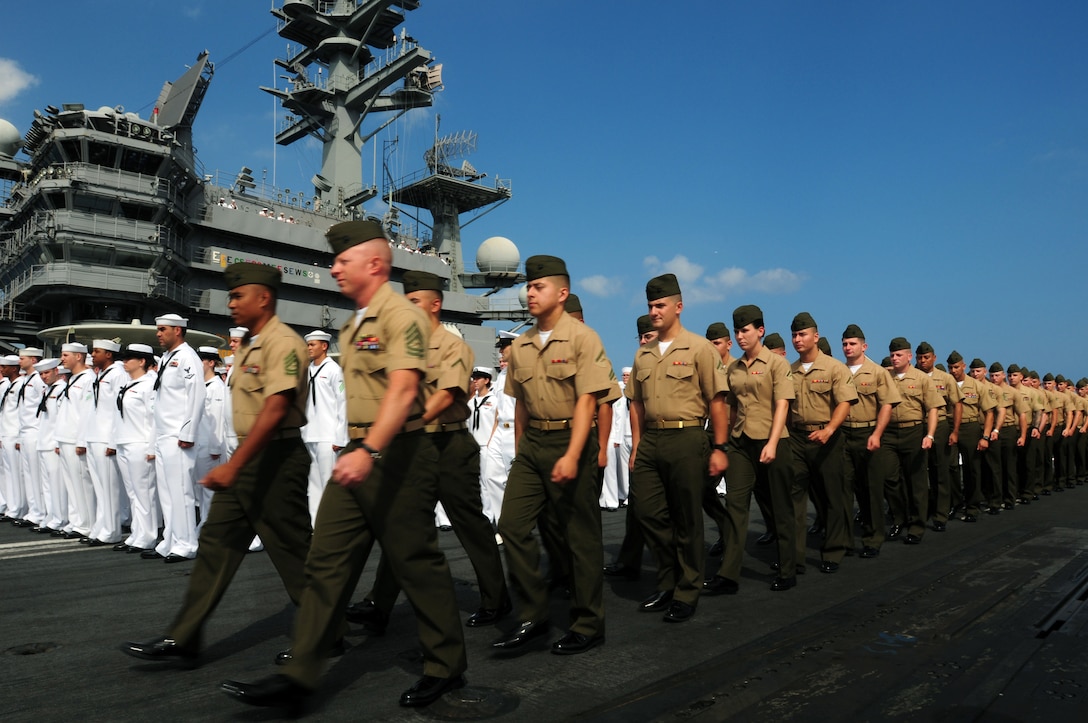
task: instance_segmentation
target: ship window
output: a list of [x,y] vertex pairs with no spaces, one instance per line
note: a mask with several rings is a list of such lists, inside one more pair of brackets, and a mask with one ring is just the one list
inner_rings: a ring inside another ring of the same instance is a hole
[[95,142],[91,142],[88,148],[88,159],[89,163],[113,168],[115,166],[117,154],[117,148],[114,146]]
[[155,208],[133,203],[120,202],[121,216],[125,218],[149,222],[152,221],[156,210]]
[[128,149],[123,151],[121,163],[121,168],[126,171],[143,174],[154,175],[158,169],[160,164],[160,158],[141,151]]
[[113,200],[108,198],[98,197],[85,194],[76,194],[73,199],[73,210],[102,213],[103,214],[112,214]]
[[82,161],[82,143],[78,140],[64,140],[60,144],[67,162],[78,162]]
[[52,191],[45,194],[44,195],[48,205],[55,210],[61,210],[66,208],[66,200],[65,193],[61,191]]

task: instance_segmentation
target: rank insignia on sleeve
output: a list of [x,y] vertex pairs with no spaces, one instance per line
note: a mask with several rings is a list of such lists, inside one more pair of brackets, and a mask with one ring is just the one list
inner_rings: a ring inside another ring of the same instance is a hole
[[299,373],[299,360],[295,351],[292,349],[285,359],[285,364],[284,369],[286,374],[290,376],[297,377]]
[[405,340],[407,353],[410,357],[418,359],[424,358],[424,342],[422,333],[417,323],[413,322],[409,327],[407,331]]

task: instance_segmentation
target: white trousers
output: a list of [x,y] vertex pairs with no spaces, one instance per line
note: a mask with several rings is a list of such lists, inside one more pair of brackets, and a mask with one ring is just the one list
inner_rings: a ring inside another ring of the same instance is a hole
[[22,469],[21,460],[16,445],[19,440],[17,436],[6,437],[0,438],[0,455],[2,455],[2,474],[0,480],[3,484],[3,494],[6,505],[6,514],[13,519],[22,519],[27,515],[28,507],[25,492],[22,482]]
[[20,458],[22,466],[22,479],[27,506],[26,519],[40,526],[46,518],[46,508],[43,491],[43,482],[39,470],[39,456],[37,450],[37,430],[34,430],[34,437],[20,439]]
[[155,462],[147,459],[152,450],[150,444],[140,442],[118,445],[117,450],[117,460],[119,472],[125,492],[129,500],[131,513],[130,534],[124,541],[126,545],[142,549],[150,549],[155,546],[161,521],[161,517],[155,480]]
[[214,490],[205,487],[199,483],[214,467],[225,462],[222,455],[217,459],[212,458],[207,448],[197,444],[193,476],[194,482],[194,499],[199,511],[199,520],[196,526],[196,532],[198,541],[200,532],[209,512]]
[[94,520],[95,503],[94,492],[90,479],[86,454],[82,455],[76,454],[76,445],[72,443],[59,443],[61,475],[68,495],[68,524],[65,531],[73,531],[85,536],[89,534]]
[[109,446],[106,442],[89,442],[87,450],[88,469],[95,496],[95,517],[90,536],[103,542],[113,544],[120,543],[123,537],[122,526],[126,505],[123,499],[123,490],[115,456],[107,456],[106,451]]
[[627,498],[629,491],[629,462],[631,450],[631,443],[629,439],[617,446],[610,446],[608,451],[607,464],[604,471],[602,490],[599,503],[602,508],[617,509],[621,502]]
[[42,483],[43,498],[46,504],[46,517],[41,524],[52,530],[62,530],[68,525],[68,499],[67,490],[62,478],[60,470],[60,457],[53,446],[38,449],[39,464],[38,468]]
[[333,449],[333,445],[328,442],[307,442],[306,447],[311,459],[311,464],[309,470],[307,491],[309,512],[310,512],[312,526],[316,523],[317,510],[326,485],[331,478],[332,472],[338,455]]
[[493,524],[497,524],[501,511],[508,475],[514,456],[513,429],[506,430],[496,428],[490,443],[485,449],[485,453],[481,460],[481,495],[488,501],[483,504],[488,511],[488,516]]
[[196,447],[180,448],[176,435],[157,438],[155,449],[155,471],[156,485],[164,519],[163,539],[155,549],[163,557],[171,554],[192,558],[196,556],[197,545],[194,485],[194,470],[196,458]]

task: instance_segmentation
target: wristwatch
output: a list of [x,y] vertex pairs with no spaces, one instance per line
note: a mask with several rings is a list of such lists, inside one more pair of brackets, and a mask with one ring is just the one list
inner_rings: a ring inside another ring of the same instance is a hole
[[722,443],[720,444],[711,444],[713,450],[721,451],[724,453],[728,453],[728,443]]
[[371,455],[372,459],[379,460],[383,457],[380,451],[374,449],[364,442],[360,442],[360,447]]

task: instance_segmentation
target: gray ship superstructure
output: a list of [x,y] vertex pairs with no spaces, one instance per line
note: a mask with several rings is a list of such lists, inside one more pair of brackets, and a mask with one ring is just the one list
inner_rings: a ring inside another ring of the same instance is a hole
[[[515,301],[500,309],[489,294],[521,281],[518,249],[505,238],[487,239],[477,257],[479,273],[463,272],[458,215],[509,199],[509,182],[483,183],[484,175],[449,166],[450,139],[438,139],[427,155],[427,171],[406,181],[387,179],[383,191],[362,182],[361,154],[365,141],[409,109],[429,106],[441,84],[441,68],[417,42],[396,28],[419,2],[340,0],[330,2],[287,0],[273,11],[280,35],[298,46],[275,63],[292,74],[287,89],[263,88],[280,99],[287,116],[275,142],[286,145],[309,136],[322,141],[322,164],[309,193],[273,188],[246,166],[228,176],[205,172],[193,149],[193,125],[215,71],[206,51],[177,81],[165,84],[148,119],[114,106],[92,110],[75,103],[40,110],[22,139],[11,124],[0,120],[0,341],[37,344],[41,329],[74,326],[86,321],[153,324],[154,317],[172,311],[191,317],[190,325],[225,336],[230,323],[220,271],[232,261],[276,264],[284,273],[277,311],[283,320],[301,330],[339,328],[351,312],[328,271],[333,260],[323,236],[326,229],[338,221],[368,217],[365,202],[383,203],[382,216],[393,240],[394,282],[408,269],[428,270],[448,280],[444,313],[483,359],[491,359],[493,331],[480,325],[485,318],[525,319],[525,312]],[[398,204],[428,208],[434,217],[433,233],[418,232],[426,224],[406,222]],[[377,130],[365,130],[365,121],[385,115]],[[490,289],[483,297],[466,293],[468,288]]]

